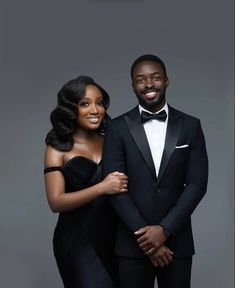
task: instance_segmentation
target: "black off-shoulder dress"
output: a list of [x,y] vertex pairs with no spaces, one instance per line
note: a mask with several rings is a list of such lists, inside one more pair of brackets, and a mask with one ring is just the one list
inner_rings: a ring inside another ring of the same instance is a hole
[[[114,214],[109,205],[106,196],[101,196],[83,206],[68,212],[61,212],[55,229],[53,241],[54,253],[61,277],[66,288],[112,288],[117,287],[116,264],[114,253],[114,235],[116,227],[116,223]],[[51,167],[45,168],[44,173],[48,173],[54,171],[60,171],[63,175],[65,179],[65,190],[67,194],[87,188],[101,181],[101,165],[87,158],[80,156],[76,156],[60,167]]]

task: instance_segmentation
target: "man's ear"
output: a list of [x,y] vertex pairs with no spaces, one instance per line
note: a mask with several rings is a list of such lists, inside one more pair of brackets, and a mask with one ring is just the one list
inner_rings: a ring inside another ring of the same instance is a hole
[[166,76],[165,83],[167,88],[169,85],[169,78]]
[[135,91],[133,81],[132,82],[132,87],[133,91]]

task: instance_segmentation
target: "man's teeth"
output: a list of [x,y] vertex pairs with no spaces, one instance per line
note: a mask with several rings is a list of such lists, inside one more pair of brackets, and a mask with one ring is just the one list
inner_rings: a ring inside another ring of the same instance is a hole
[[153,96],[157,93],[155,92],[148,92],[146,93],[145,94],[145,95],[149,96]]

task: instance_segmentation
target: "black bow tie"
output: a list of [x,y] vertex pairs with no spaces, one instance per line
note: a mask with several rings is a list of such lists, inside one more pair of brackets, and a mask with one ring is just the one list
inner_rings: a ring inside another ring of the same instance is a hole
[[154,114],[143,111],[141,113],[141,122],[144,123],[150,120],[154,119],[158,120],[162,122],[165,122],[167,117],[166,111],[164,110],[163,110],[157,114]]

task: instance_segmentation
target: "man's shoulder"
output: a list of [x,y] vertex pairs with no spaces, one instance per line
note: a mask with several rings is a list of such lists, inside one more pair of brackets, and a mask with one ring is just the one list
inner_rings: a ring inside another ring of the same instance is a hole
[[183,118],[185,121],[189,121],[196,122],[200,121],[199,118],[198,118],[194,116],[179,110],[174,108],[170,106],[169,105],[169,110],[173,113],[179,117]]
[[125,118],[128,117],[129,117],[135,113],[136,113],[136,111],[138,108],[138,106],[137,106],[132,109],[112,119],[111,122],[114,125],[120,125],[124,123],[125,123]]

